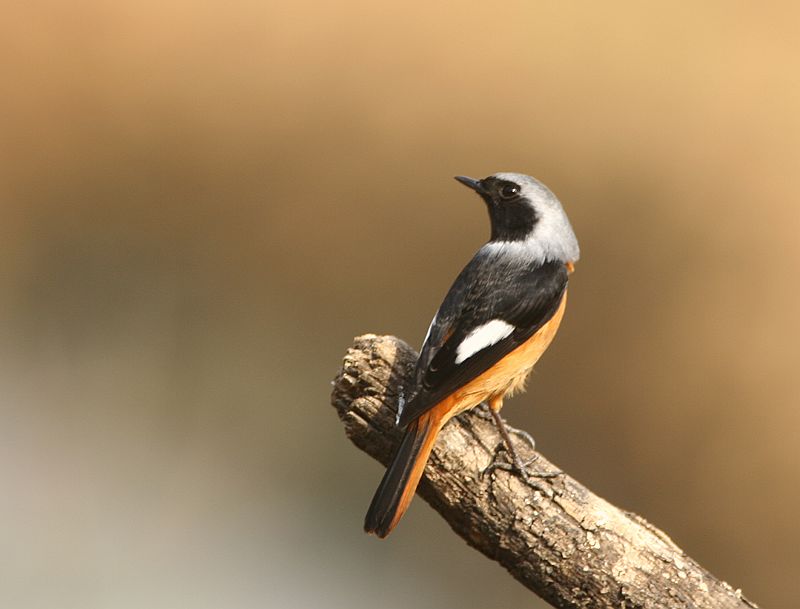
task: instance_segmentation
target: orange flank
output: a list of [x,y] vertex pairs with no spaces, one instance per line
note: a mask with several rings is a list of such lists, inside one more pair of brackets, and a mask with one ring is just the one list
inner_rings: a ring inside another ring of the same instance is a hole
[[[512,351],[493,366],[477,377],[451,394],[443,403],[453,400],[451,410],[445,421],[487,400],[494,410],[499,410],[506,395],[510,397],[518,391],[523,389],[528,375],[541,356],[551,343],[559,327],[564,314],[567,298],[565,291],[558,308],[549,321],[542,326],[532,337]],[[437,405],[434,410],[441,406]]]

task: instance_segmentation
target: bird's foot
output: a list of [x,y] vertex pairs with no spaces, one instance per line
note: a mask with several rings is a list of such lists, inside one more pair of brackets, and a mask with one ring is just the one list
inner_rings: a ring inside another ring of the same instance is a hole
[[[512,433],[521,437],[535,450],[535,441],[531,435],[524,431],[507,427],[497,411],[489,406],[488,411],[494,421],[503,440],[499,445],[492,462],[484,471],[484,475],[498,469],[519,474],[526,484],[538,490],[549,497],[553,495],[553,490],[544,485],[540,480],[558,477],[564,473],[559,470],[553,472],[549,471],[529,471],[528,467],[540,457],[536,455],[524,462],[515,449],[510,437]],[[511,462],[509,463],[498,461],[498,452],[504,448]]]
[[[483,419],[497,423],[497,418],[494,412],[486,401],[484,401],[477,405],[473,410],[473,412]],[[526,441],[532,450],[536,451],[536,443],[531,434],[523,430],[507,427],[505,429],[507,433],[516,435]],[[510,448],[513,452],[513,447]]]
[[[475,407],[471,410],[481,418],[485,420],[493,421],[494,419],[491,413],[488,403],[485,401],[480,403]],[[461,414],[467,414],[466,413]]]
[[[536,451],[536,444],[535,440],[530,433],[520,429],[511,428],[507,428],[509,434],[513,434],[518,436],[525,440],[529,445],[532,450]],[[534,460],[539,457],[535,457]]]
[[[564,474],[561,470],[554,471],[534,470],[528,468],[539,459],[538,454],[523,462],[516,453],[509,453],[501,443],[496,452],[493,460],[482,472],[482,476],[490,475],[496,470],[500,470],[510,472],[518,475],[524,480],[525,484],[547,496],[552,497],[554,493],[552,488],[544,482],[544,480],[553,479]],[[511,463],[499,460],[500,453],[504,453],[511,458]]]

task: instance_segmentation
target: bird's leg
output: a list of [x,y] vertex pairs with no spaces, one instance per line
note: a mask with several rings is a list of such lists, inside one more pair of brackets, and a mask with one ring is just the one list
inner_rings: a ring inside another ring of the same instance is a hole
[[[502,403],[490,403],[488,409],[502,438],[512,462],[511,464],[499,462],[495,459],[484,471],[484,475],[496,469],[501,469],[507,471],[517,472],[527,484],[549,495],[551,491],[531,478],[553,478],[561,475],[562,471],[552,472],[529,472],[527,467],[538,459],[538,455],[527,461],[523,461],[515,449],[511,440],[509,431],[499,413],[499,407]],[[535,442],[531,436],[524,431],[512,430],[522,437],[530,444],[532,449],[535,450]]]
[[526,482],[530,482],[527,470],[527,466],[538,458],[536,456],[529,462],[523,462],[513,445],[507,428],[500,414],[494,409],[490,407],[489,410],[501,436],[505,445],[507,451],[512,461],[513,467],[495,461],[489,466],[490,470],[495,468],[516,470]]
[[[501,427],[497,423],[497,419],[495,418],[495,414],[487,401],[483,401],[476,406],[472,411],[482,419],[494,421],[496,426]],[[527,442],[532,450],[536,451],[536,444],[535,440],[529,432],[520,429],[504,427],[506,434],[510,436],[512,434],[519,436]]]
[[532,450],[536,451],[536,444],[535,440],[529,432],[520,429],[512,428],[510,429],[506,428],[506,430],[509,434],[513,434],[517,435],[526,441],[529,445]]

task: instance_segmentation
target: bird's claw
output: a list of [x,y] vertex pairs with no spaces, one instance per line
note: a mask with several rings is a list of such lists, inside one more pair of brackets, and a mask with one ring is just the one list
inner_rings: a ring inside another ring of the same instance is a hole
[[[564,474],[561,470],[551,471],[529,471],[528,467],[538,460],[539,456],[535,455],[530,459],[523,461],[518,458],[512,459],[511,463],[499,461],[497,453],[494,459],[481,473],[482,477],[490,475],[496,470],[500,470],[518,474],[527,485],[547,496],[552,497],[554,493],[552,488],[548,485],[544,484],[541,480],[554,479]],[[499,452],[507,452],[501,444]]]

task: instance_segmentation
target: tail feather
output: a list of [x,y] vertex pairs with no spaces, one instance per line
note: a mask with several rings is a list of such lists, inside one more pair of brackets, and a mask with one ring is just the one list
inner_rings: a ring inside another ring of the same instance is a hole
[[407,509],[413,497],[436,438],[442,425],[441,419],[430,412],[409,424],[401,443],[378,488],[375,493],[365,518],[364,528],[366,532],[375,534],[381,538],[386,537],[396,525]]

